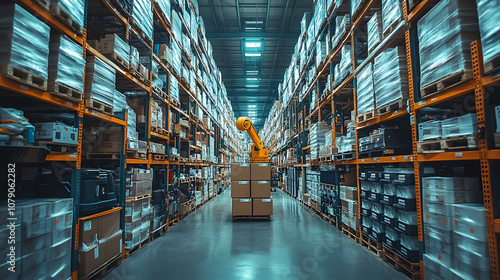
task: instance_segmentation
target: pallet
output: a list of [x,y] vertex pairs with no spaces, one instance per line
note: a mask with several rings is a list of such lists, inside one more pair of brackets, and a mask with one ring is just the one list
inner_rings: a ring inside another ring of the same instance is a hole
[[478,149],[479,147],[479,141],[478,136],[472,135],[468,135],[470,136],[461,136],[444,139],[441,140],[441,149],[444,150],[451,150],[474,149]]
[[357,243],[359,243],[359,238],[360,240],[359,234],[357,231],[346,225],[342,225],[342,233],[348,237],[353,240]]
[[377,115],[379,116],[384,114],[391,113],[398,110],[403,108],[403,105],[407,103],[407,99],[400,99],[383,106],[376,109],[377,111]]
[[500,133],[494,133],[494,138],[495,146],[496,148],[500,148]]
[[73,20],[69,14],[63,10],[56,4],[52,4],[50,7],[49,11],[51,15],[52,15],[66,26],[71,30],[80,36],[83,35],[83,27],[74,21]]
[[326,156],[320,157],[320,162],[327,162],[332,161],[332,155],[328,155],[330,156]]
[[48,82],[48,88],[47,92],[48,92],[53,95],[61,98],[67,100],[77,103],[80,103],[82,99],[82,93],[70,87],[60,83],[56,82]]
[[124,68],[122,69],[128,70],[129,68],[129,62],[124,60],[115,53],[114,52],[112,53],[102,53],[103,55],[119,66],[121,66]]
[[350,160],[355,159],[355,152],[346,152],[344,153],[334,154],[333,156],[335,161]]
[[484,70],[485,74],[495,74],[499,72],[500,70],[500,55],[494,58],[490,61],[484,63]]
[[422,98],[426,98],[433,95],[437,94],[448,89],[460,84],[473,78],[472,70],[466,69],[450,74],[432,83],[427,85],[421,89],[421,94]]
[[168,160],[168,156],[163,154],[153,154],[152,157],[153,155],[153,160],[160,161],[166,161]]
[[179,162],[180,160],[180,158],[178,156],[170,155],[169,154],[168,159],[170,162]]
[[33,0],[33,2],[34,2],[44,9],[48,11],[49,11],[50,7],[50,0]]
[[168,134],[167,130],[161,127],[151,127],[151,131],[155,132],[155,133],[163,135],[167,135]]
[[88,154],[87,155],[87,159],[90,160],[119,160],[120,158],[120,153],[90,153]]
[[145,194],[143,195],[137,196],[125,197],[126,201],[136,201],[141,200],[146,198],[151,197],[151,194]]
[[145,152],[129,151],[127,151],[127,158],[138,159],[147,159],[147,153]]
[[129,250],[125,250],[125,259],[130,257],[137,252],[144,246],[148,243],[149,243],[149,238],[146,238],[146,239],[142,241],[137,245]]
[[161,89],[157,86],[153,86],[152,88],[152,92],[157,95],[159,100],[161,101],[168,100],[168,95]]
[[357,122],[360,123],[365,122],[376,117],[377,115],[376,116],[377,111],[374,109],[362,114],[359,114],[357,117]]
[[161,226],[157,229],[152,232],[150,232],[150,239],[151,241],[163,235],[163,234],[167,229],[167,224],[163,224],[165,225]]
[[367,235],[363,233],[361,233],[360,240],[360,244],[364,247],[371,252],[372,252],[378,256],[379,258],[383,258],[383,256],[382,243],[375,242],[374,240],[373,240]]
[[149,77],[145,77],[136,69],[130,68],[126,71],[134,77],[136,78],[142,83],[146,85],[149,85]]
[[383,248],[383,260],[393,267],[397,270],[403,273],[411,279],[416,280],[420,279],[420,263],[412,263],[398,254],[389,249],[384,245]]
[[359,152],[359,158],[371,158],[380,157],[390,155],[396,154],[394,153],[397,152],[393,149],[380,149],[382,150],[378,150],[363,152]]
[[242,220],[265,220],[269,221],[271,220],[271,216],[233,216],[233,221]]
[[111,105],[106,104],[100,101],[96,100],[91,97],[86,99],[85,98],[85,103],[86,107],[100,112],[109,115],[114,116],[114,107]]
[[14,66],[9,64],[5,65],[0,65],[0,75],[23,84],[45,91],[47,90],[47,79],[37,77],[32,74]]
[[397,27],[398,27],[400,23],[400,22],[404,19],[400,18],[396,20],[384,31],[383,32],[383,37],[384,39],[390,35],[396,28]]
[[107,275],[110,271],[118,266],[122,263],[122,255],[120,252],[119,254],[112,258],[108,261],[92,272],[86,276],[79,276],[78,278],[79,280],[96,279],[100,279]]
[[129,23],[133,26],[135,30],[141,38],[148,46],[152,46],[153,44],[153,42],[148,38],[147,37],[143,30],[138,26],[133,17],[129,17]]
[[417,142],[417,153],[441,153],[445,151],[441,149],[441,140],[428,140],[421,142]]
[[121,2],[120,1],[114,0],[108,0],[112,5],[122,16],[126,18],[130,17],[130,12],[128,11],[130,7],[123,7]]
[[49,141],[36,141],[36,145],[49,148],[51,152],[66,153],[75,153],[76,155],[77,149],[78,144],[73,144],[57,143]]

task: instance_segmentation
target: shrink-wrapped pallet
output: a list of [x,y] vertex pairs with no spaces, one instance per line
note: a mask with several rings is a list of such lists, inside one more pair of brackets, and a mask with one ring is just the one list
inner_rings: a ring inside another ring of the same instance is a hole
[[99,45],[99,51],[104,55],[108,57],[115,62],[116,62],[125,67],[129,66],[130,53],[131,49],[130,46],[117,35],[115,34],[106,34],[104,38],[100,40]]
[[[500,46],[498,43],[500,40],[500,27],[498,23],[500,22],[500,0],[476,0],[478,13],[479,25],[482,47],[485,72],[489,73],[496,68],[498,68],[499,64],[498,60],[500,56]],[[497,60],[493,63],[491,62],[495,59]]]
[[170,0],[155,0],[156,4],[160,9],[160,10],[163,14],[168,22],[170,22],[171,10],[171,5]]
[[171,100],[175,100],[175,101],[179,102],[179,87],[177,78],[172,75],[170,77],[170,96]]
[[113,99],[113,103],[114,111],[115,113],[119,112],[123,112],[126,108],[127,106],[126,97],[127,96],[115,89],[114,92]]
[[400,19],[401,19],[402,15],[402,7],[400,1],[401,0],[382,0],[382,19],[383,33],[385,34],[392,25]]
[[8,4],[6,5],[1,5],[0,19],[0,57],[1,71],[4,73],[10,72],[7,66],[19,69],[32,75],[46,80],[48,76],[49,41],[50,33],[50,27],[17,4]]
[[381,16],[379,12],[375,12],[373,16],[370,19],[367,24],[367,39],[368,49],[370,53],[374,48],[381,40]]
[[149,0],[134,0],[133,3],[132,14],[133,22],[144,34],[147,40],[152,41],[153,37],[153,19],[152,2]]
[[85,12],[85,0],[51,0],[51,11],[55,11],[60,8],[64,13],[58,12],[56,13],[61,15],[67,14],[71,18],[72,22],[76,23],[78,26],[82,27],[84,26]]
[[114,90],[115,87],[116,73],[115,69],[110,66],[97,57],[92,56],[88,56],[87,61],[85,77],[85,96],[92,99],[99,101],[112,106],[113,102]]
[[352,74],[352,66],[353,68],[352,62],[353,62],[351,54],[351,47],[350,45],[346,45],[342,47],[340,65],[339,64],[340,70],[340,77],[339,75],[340,82],[344,80],[351,72]]
[[425,15],[419,20],[417,25],[418,33],[421,77],[420,86],[421,90],[425,90],[427,86],[443,78],[458,75],[464,70],[468,70],[472,69],[470,43],[478,38],[478,30],[476,6],[474,1],[462,0],[442,0]]
[[62,84],[81,93],[83,92],[83,79],[85,63],[85,59],[83,57],[83,49],[81,46],[74,42],[64,35],[54,33],[52,36],[50,45],[49,66],[49,74],[48,91],[60,91],[60,89],[55,90],[60,86],[56,84]]
[[357,75],[357,89],[356,93],[357,105],[357,115],[363,114],[375,109],[375,103],[373,87],[373,76],[372,63],[370,63]]
[[172,10],[172,36],[178,43],[182,42],[182,25],[180,17],[178,13],[174,10]]
[[377,109],[387,105],[389,105],[399,101],[402,101],[408,97],[407,62],[403,47],[395,47],[397,48],[388,49],[376,57],[374,63],[374,74],[373,72],[374,88],[376,101],[375,101]]

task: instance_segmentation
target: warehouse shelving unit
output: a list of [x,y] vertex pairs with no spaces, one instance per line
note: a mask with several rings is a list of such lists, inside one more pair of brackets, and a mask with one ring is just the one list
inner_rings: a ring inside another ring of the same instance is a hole
[[[219,116],[218,120],[215,115],[201,104],[201,97],[181,83],[179,75],[173,71],[153,53],[153,43],[142,36],[140,31],[108,0],[92,0],[93,4],[101,3],[111,17],[122,25],[123,34],[126,42],[133,38],[167,74],[178,78],[180,105],[170,100],[170,90],[163,96],[158,96],[151,85],[152,73],[149,69],[149,81],[144,82],[124,70],[87,43],[87,7],[90,0],[85,1],[85,24],[82,35],[75,34],[62,22],[57,19],[35,1],[29,0],[12,0],[47,24],[54,30],[70,38],[83,48],[82,58],[91,55],[99,58],[114,69],[119,80],[124,82],[129,88],[144,92],[146,103],[146,119],[144,139],[147,143],[147,159],[127,158],[127,112],[120,118],[102,113],[86,106],[84,97],[79,104],[66,100],[33,87],[27,86],[7,78],[0,76],[0,88],[7,91],[27,97],[43,105],[66,110],[74,114],[74,127],[78,128],[78,145],[73,153],[49,153],[46,162],[65,163],[73,168],[71,184],[71,196],[74,200],[73,231],[71,274],[72,279],[78,279],[78,257],[80,224],[84,221],[121,210],[121,219],[120,228],[124,230],[125,186],[125,175],[128,166],[166,169],[164,181],[168,185],[179,181],[169,182],[169,171],[174,169],[178,179],[181,170],[188,171],[191,167],[196,169],[213,166],[224,176],[218,176],[212,186],[213,190],[200,206],[217,195],[216,186],[222,185],[221,190],[228,187],[227,171],[230,163],[241,157],[242,153],[232,114],[227,100],[221,100],[219,106],[214,106]],[[170,160],[154,160],[149,146],[152,139],[164,143],[167,149],[171,146],[179,147],[182,141],[189,145],[188,156],[193,153],[201,153],[201,146],[191,145],[189,139],[181,140],[180,136],[175,134],[170,126],[169,113],[165,124],[166,135],[151,131],[151,102],[153,98],[160,99],[167,110],[174,112],[177,122],[171,124],[178,125],[181,116],[188,120],[192,135],[196,136],[198,131],[204,133],[207,146],[210,136],[216,139],[215,143],[216,149],[215,158],[206,161]],[[85,217],[79,217],[80,187],[80,171],[83,166],[94,166],[113,160],[119,166],[119,202],[116,208]],[[117,126],[121,128],[121,150],[118,160],[82,159],[83,130],[85,125],[96,125]],[[171,25],[152,0],[153,20],[159,22],[160,30],[155,26],[155,32],[164,32],[172,39]],[[212,129],[201,124],[201,120],[190,114],[197,108],[214,123]],[[207,46],[190,36],[201,62],[202,52],[208,56]],[[208,98],[212,104],[217,104],[213,92],[209,91],[201,79],[196,78],[197,86],[207,93]],[[172,223],[167,215],[164,228],[167,229]],[[196,11],[192,1],[186,1],[190,9]],[[206,72],[211,70],[210,66],[203,63]],[[187,112],[181,108],[181,104],[187,104]],[[181,9],[173,4],[172,9]],[[200,41],[202,34],[198,27]],[[189,190],[195,187],[189,183]],[[125,250],[122,251],[125,258]]]
[[[313,82],[309,85],[304,80],[307,67],[303,69],[297,81],[292,83],[289,100],[278,99],[272,109],[263,132],[264,140],[270,151],[270,156],[277,166],[282,169],[291,168],[302,170],[307,167],[313,167],[333,165],[354,167],[357,175],[358,197],[358,213],[361,213],[360,183],[360,169],[366,165],[378,166],[382,164],[401,163],[412,164],[415,176],[415,188],[417,200],[418,238],[420,242],[420,270],[418,274],[423,278],[423,228],[421,183],[423,165],[439,162],[471,162],[479,166],[488,228],[489,251],[492,279],[500,279],[498,257],[498,233],[500,233],[500,215],[498,207],[498,191],[491,187],[500,180],[492,171],[498,168],[500,153],[498,148],[493,148],[492,125],[489,121],[489,101],[486,97],[486,88],[495,85],[500,85],[500,77],[485,75],[480,41],[474,41],[471,45],[474,78],[424,99],[420,98],[420,94],[415,94],[419,83],[418,49],[416,27],[417,20],[434,6],[439,1],[433,0],[423,0],[408,10],[408,0],[403,2],[403,17],[368,55],[356,47],[358,31],[374,7],[381,4],[379,0],[362,1],[361,11],[355,19],[350,20],[351,27],[346,37],[326,55],[323,66],[317,69]],[[407,61],[409,96],[401,107],[361,122],[356,121],[356,145],[353,159],[335,160],[331,157],[326,161],[309,160],[310,148],[307,143],[307,133],[311,123],[324,120],[329,117],[333,118],[332,133],[332,149],[336,149],[336,100],[343,97],[355,112],[357,117],[356,92],[356,76],[365,65],[386,48],[396,46],[405,48]],[[447,102],[466,95],[474,95],[479,127],[483,128],[484,137],[479,137],[479,149],[422,154],[417,152],[417,121],[419,110]],[[411,148],[408,153],[366,158],[359,158],[358,134],[366,129],[389,122],[403,122],[408,122],[411,127]],[[352,45],[352,73],[335,88],[331,82],[326,94],[319,91],[320,83],[324,83],[325,77],[333,73],[333,65],[343,46]],[[341,6],[331,8],[324,20],[331,31],[334,27],[334,15],[351,14],[348,5],[345,0]],[[283,89],[290,86],[288,81],[284,81]],[[301,95],[299,90],[304,87],[308,89]],[[326,33],[327,38],[331,39],[330,31]],[[315,103],[311,97],[315,93]],[[361,224],[357,230],[361,233]],[[275,124],[282,123],[283,127]]]

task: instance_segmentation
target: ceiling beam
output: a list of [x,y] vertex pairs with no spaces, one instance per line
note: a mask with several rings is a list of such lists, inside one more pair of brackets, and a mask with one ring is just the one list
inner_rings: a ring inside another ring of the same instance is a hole
[[271,0],[267,0],[267,10],[266,14],[265,29],[263,29],[267,31],[269,18],[270,6]]
[[212,2],[214,1],[209,1],[210,5],[210,9],[213,17],[216,30],[217,31],[219,30],[218,25],[217,18],[216,16],[214,7]]
[[278,38],[283,39],[291,39],[298,40],[299,34],[292,32],[282,32],[284,33],[276,32],[229,32],[223,33],[218,32],[214,33],[207,33],[206,36],[208,40],[215,39],[230,39],[239,40],[242,38],[261,38],[269,40],[277,40]]
[[[298,0],[295,0],[294,6],[292,12],[291,18],[290,19],[290,23],[288,27],[288,30],[290,30],[292,26],[293,22],[294,24],[293,18],[295,14],[297,8],[297,4]],[[299,22],[299,28],[300,26],[300,20]]]
[[236,0],[236,8],[237,14],[238,26],[240,31],[242,30],[241,23],[240,11],[240,7],[239,0]]

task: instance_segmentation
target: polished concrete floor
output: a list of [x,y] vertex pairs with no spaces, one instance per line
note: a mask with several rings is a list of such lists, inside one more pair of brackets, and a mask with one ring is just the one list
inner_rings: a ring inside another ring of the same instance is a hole
[[171,228],[159,238],[148,244],[107,275],[104,280],[180,279],[195,280],[205,279],[210,280],[226,279],[230,280],[249,279],[269,280],[330,279],[407,279],[403,274],[397,271],[358,244],[345,236],[338,230],[292,198],[280,191],[272,193],[274,200],[274,214],[271,221],[232,221],[230,189],[228,189]]

